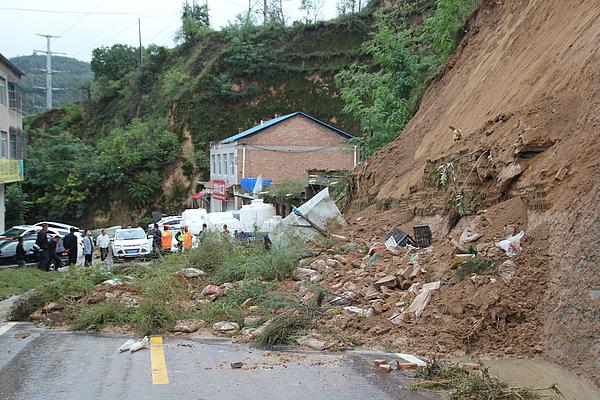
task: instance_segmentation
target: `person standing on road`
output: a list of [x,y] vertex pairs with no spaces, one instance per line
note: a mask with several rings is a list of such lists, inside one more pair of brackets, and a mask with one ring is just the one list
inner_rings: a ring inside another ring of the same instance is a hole
[[44,223],[42,226],[42,230],[38,232],[35,244],[39,249],[39,263],[38,265],[40,269],[47,271],[49,270],[49,244],[47,234],[48,224]]
[[58,272],[58,269],[62,267],[62,263],[56,252],[56,249],[58,244],[60,240],[60,236],[56,235],[52,239],[49,244],[49,259],[52,263],[54,266],[54,270]]
[[83,252],[85,259],[84,265],[87,266],[92,266],[93,262],[93,258],[94,244],[92,239],[91,232],[90,230],[85,230],[84,234],[83,243],[84,249],[83,247]]
[[173,236],[169,229],[169,227],[165,225],[164,227],[164,231],[161,236],[162,248],[163,251],[170,252],[172,247],[172,242]]
[[153,248],[154,252],[159,253],[162,248],[162,234],[157,223],[154,224],[153,241]]
[[70,229],[70,233],[65,236],[63,240],[63,247],[67,250],[68,254],[68,265],[76,265],[77,261],[78,249],[78,240],[75,234],[76,229],[72,227]]
[[21,267],[25,266],[26,262],[26,252],[24,248],[23,236],[18,238],[18,243],[16,249],[16,261],[18,266]]
[[193,236],[191,233],[190,231],[189,233],[188,227],[185,227],[185,230],[183,236],[183,248],[184,250],[188,250],[192,248]]
[[107,258],[109,249],[110,241],[110,237],[105,233],[107,232],[103,229],[102,229],[100,234],[97,239],[97,244],[100,250],[100,253],[101,261],[103,261]]
[[183,252],[184,246],[183,247],[184,241],[184,236],[183,227],[181,227],[177,232],[175,236],[176,243],[178,252]]

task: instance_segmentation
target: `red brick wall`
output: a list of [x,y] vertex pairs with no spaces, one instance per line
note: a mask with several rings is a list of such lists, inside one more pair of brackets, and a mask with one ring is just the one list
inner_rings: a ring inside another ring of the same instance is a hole
[[[272,179],[274,183],[279,183],[284,180],[295,180],[306,181],[307,177],[306,171],[312,169],[352,169],[354,157],[353,148],[344,137],[301,115],[298,115],[254,135],[239,141],[237,158],[239,179],[242,179],[242,164],[243,160],[242,145],[246,144],[246,154],[245,177],[256,177],[261,174],[264,179]],[[268,146],[282,146],[284,149],[264,149]]]

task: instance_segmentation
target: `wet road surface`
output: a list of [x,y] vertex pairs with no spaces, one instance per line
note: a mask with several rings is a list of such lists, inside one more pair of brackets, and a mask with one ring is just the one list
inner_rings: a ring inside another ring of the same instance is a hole
[[[262,350],[217,339],[184,339],[163,336],[163,344],[153,344],[152,350],[144,349],[134,353],[118,353],[117,349],[128,337],[116,335],[101,335],[45,330],[18,324],[14,326],[4,326],[5,332],[0,335],[0,399],[52,400],[99,399],[105,400],[128,399],[216,400],[223,399],[324,399],[432,399],[440,397],[434,393],[410,391],[402,387],[412,381],[398,370],[387,374],[378,373],[371,361],[382,356],[349,353],[283,352]],[[242,369],[231,369],[232,362],[243,362]],[[31,335],[21,339],[14,336],[21,332]],[[164,354],[164,366],[160,365],[160,354]]]

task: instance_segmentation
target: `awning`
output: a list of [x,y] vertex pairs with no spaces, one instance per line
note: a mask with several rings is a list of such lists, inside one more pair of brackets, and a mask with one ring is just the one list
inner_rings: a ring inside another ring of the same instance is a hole
[[204,190],[200,192],[193,195],[192,194],[192,199],[196,200],[199,199],[204,196],[210,193],[206,190]]

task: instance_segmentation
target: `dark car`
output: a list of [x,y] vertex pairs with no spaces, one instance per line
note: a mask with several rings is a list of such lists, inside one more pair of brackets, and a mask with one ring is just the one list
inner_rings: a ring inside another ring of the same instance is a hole
[[[5,266],[17,266],[16,255],[16,249],[18,242],[17,238],[13,240],[6,240],[0,244],[0,265]],[[36,236],[32,235],[24,236],[23,243],[26,254],[26,264],[37,264],[39,261],[38,249],[35,244],[36,240]],[[57,253],[63,264],[68,262],[68,257],[63,245],[61,237],[56,248]]]

